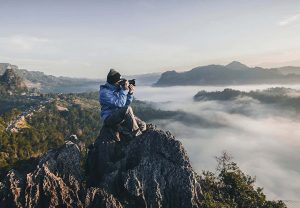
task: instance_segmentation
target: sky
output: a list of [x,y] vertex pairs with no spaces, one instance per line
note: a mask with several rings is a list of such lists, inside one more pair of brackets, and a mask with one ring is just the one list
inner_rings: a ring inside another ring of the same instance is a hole
[[123,74],[139,74],[172,70],[183,71],[198,66],[210,64],[226,64],[234,60],[240,61],[250,66],[276,67],[287,65],[300,66],[300,1],[294,0],[254,0],[250,1],[238,0],[189,0],[185,1],[173,0],[160,1],[156,0],[112,0],[108,1],[46,0],[42,1],[36,0],[19,1],[15,0],[0,0],[1,9],[0,14],[0,63],[8,62],[30,70],[38,70],[49,74],[75,77],[104,78],[110,68],[115,68]]

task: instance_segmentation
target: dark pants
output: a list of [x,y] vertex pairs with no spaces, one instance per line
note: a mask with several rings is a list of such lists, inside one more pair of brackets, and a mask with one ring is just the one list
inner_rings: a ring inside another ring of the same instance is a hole
[[129,106],[125,106],[116,110],[109,116],[105,119],[104,124],[110,127],[115,127],[120,124],[122,127],[126,128],[129,132],[133,132],[142,131],[146,130],[146,123],[134,115],[132,108]]

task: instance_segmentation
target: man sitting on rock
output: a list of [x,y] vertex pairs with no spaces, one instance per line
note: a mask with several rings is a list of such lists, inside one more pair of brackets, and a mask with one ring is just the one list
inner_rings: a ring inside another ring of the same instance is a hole
[[144,122],[134,115],[133,111],[130,105],[133,99],[133,93],[135,89],[134,85],[130,84],[126,79],[125,83],[121,78],[121,74],[112,68],[107,75],[107,82],[103,85],[100,86],[99,99],[101,106],[101,117],[104,121],[104,125],[113,128],[117,128],[121,133],[125,134],[129,134],[133,136],[137,136],[141,134],[146,130],[146,123]]

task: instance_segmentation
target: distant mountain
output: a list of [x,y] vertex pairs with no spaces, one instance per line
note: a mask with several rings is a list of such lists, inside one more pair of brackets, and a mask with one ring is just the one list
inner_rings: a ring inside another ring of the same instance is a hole
[[295,73],[297,71],[296,67],[289,71],[284,68],[279,68],[267,69],[259,67],[251,68],[237,61],[234,61],[229,64],[225,66],[221,65],[212,65],[197,67],[189,71],[182,72],[170,71],[164,72],[154,86],[164,86],[187,85],[232,85],[255,84],[293,84],[300,83],[300,69],[299,74]]
[[18,66],[14,65],[12,65],[9,63],[0,63],[0,74],[3,74],[6,70],[6,69],[10,68],[16,70],[18,70]]
[[157,82],[160,77],[161,73],[150,73],[146,74],[130,75],[126,76],[126,75],[123,76],[127,79],[136,79],[136,84],[139,86],[148,86],[152,85]]
[[38,71],[29,71],[25,69],[19,69],[18,66],[7,63],[0,63],[0,74],[4,73],[7,67],[13,68],[18,75],[23,78],[28,88],[38,88],[41,92],[46,93],[52,92],[54,93],[83,92],[93,90],[96,88],[90,86],[98,86],[101,80],[99,79],[72,78],[66,77],[58,77],[50,75],[47,75],[42,72]]
[[[19,69],[17,65],[12,65],[9,63],[0,63],[0,75],[3,74],[8,67],[13,68],[18,75],[23,78],[28,88],[35,88],[39,89],[42,93],[58,93],[85,92],[98,90],[100,84],[106,81],[103,79],[94,79],[78,78],[62,77],[58,77],[50,75],[47,75],[42,72],[38,71],[29,71],[25,69]],[[148,73],[150,74],[129,75],[129,76],[123,75],[127,79],[136,79],[137,86],[147,86],[152,85],[160,78],[160,73]]]
[[284,66],[286,67],[281,67],[274,70],[277,70],[281,73],[285,75],[290,74],[295,74],[300,75],[300,67],[288,66]]
[[225,66],[227,68],[233,70],[246,70],[250,68],[244,64],[241,63],[237,61],[234,61]]
[[20,94],[24,92],[28,92],[28,90],[24,81],[19,75],[17,75],[14,69],[10,67],[9,66],[1,77],[0,75],[0,93],[1,95],[6,94]]

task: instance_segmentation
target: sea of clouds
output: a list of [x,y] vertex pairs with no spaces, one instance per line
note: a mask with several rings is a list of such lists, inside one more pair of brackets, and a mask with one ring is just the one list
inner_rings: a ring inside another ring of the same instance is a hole
[[[300,115],[291,110],[285,110],[275,105],[269,104],[263,104],[258,101],[251,98],[242,98],[230,101],[208,101],[194,102],[192,98],[199,90],[213,91],[218,90],[222,90],[226,87],[205,87],[195,86],[191,87],[173,87],[159,88],[147,87],[137,88],[135,98],[152,102],[155,107],[165,110],[181,111],[185,112],[172,119],[153,121],[160,127],[164,129],[169,130],[181,141],[186,149],[195,170],[200,173],[204,170],[209,170],[214,171],[216,166],[215,156],[218,156],[225,150],[233,156],[234,160],[244,172],[252,176],[256,176],[256,185],[263,187],[269,199],[300,200],[300,168],[299,164],[300,158]],[[269,85],[262,85],[258,86],[235,86],[230,88],[246,91],[269,88]],[[296,89],[300,89],[299,85],[285,86]]]

